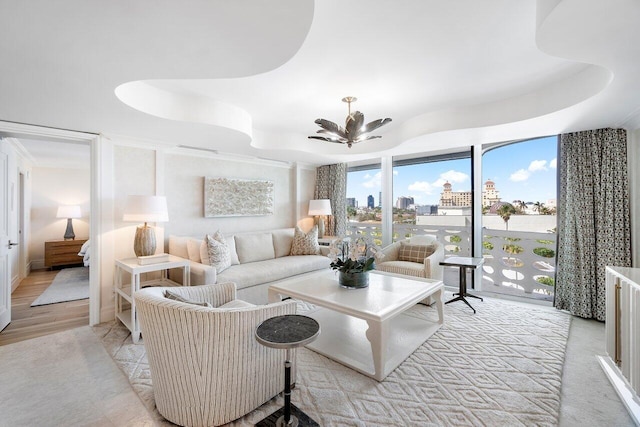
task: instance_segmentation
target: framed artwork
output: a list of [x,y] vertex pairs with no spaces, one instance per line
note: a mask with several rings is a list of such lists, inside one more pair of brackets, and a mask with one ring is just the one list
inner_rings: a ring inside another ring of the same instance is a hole
[[274,208],[274,181],[260,180],[234,179],[216,177],[204,177],[204,217],[255,216],[272,215]]

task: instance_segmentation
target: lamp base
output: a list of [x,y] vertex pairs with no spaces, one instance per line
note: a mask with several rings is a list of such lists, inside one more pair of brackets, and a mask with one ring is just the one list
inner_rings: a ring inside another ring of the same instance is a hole
[[325,229],[324,216],[319,216],[316,218],[316,222],[318,229],[318,238],[323,238],[325,233]]
[[64,236],[64,240],[73,240],[75,239],[75,235],[73,229],[72,223],[72,219],[71,218],[67,218],[67,225],[66,230]]
[[137,227],[134,241],[134,252],[136,256],[147,256],[155,254],[156,248],[156,241],[154,229],[150,227],[146,225]]

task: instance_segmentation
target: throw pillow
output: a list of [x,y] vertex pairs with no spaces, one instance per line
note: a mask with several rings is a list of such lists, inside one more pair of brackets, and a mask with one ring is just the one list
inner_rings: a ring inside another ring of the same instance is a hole
[[[236,250],[235,240],[233,235],[225,237],[225,240],[230,251],[231,259],[231,265],[238,265],[239,263],[238,256]],[[208,250],[206,239],[202,239],[200,247],[200,255],[201,263],[206,265],[210,265]]]
[[406,261],[410,262],[423,263],[425,258],[426,258],[435,252],[436,248],[434,245],[413,245],[402,242],[400,248],[398,255],[398,261]]
[[205,238],[207,245],[209,261],[210,265],[216,269],[216,273],[218,274],[231,266],[231,260],[230,251],[225,238],[218,230],[213,236],[207,234]]
[[320,247],[318,241],[318,229],[316,224],[308,233],[304,233],[298,226],[295,227],[294,236],[291,248],[291,255],[317,255],[320,251]]
[[168,290],[165,290],[164,294],[165,298],[185,303],[206,307],[212,307],[210,303],[206,302],[198,302],[189,300],[185,298],[180,295],[175,293]]

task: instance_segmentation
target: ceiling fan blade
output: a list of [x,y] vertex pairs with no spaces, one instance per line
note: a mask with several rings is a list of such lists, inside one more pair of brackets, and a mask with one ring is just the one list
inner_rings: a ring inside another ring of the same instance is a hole
[[387,124],[393,120],[390,118],[386,118],[382,119],[374,120],[363,127],[362,133],[367,133],[371,132],[376,129]]
[[361,142],[373,139],[381,138],[381,136],[367,135],[362,134],[358,136],[358,137],[354,142],[354,143],[359,142]]

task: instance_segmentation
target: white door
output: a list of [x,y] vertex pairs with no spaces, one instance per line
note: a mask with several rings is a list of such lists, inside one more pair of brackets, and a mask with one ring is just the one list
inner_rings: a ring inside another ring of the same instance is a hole
[[0,141],[0,200],[2,203],[0,205],[0,330],[2,330],[10,323],[11,317],[11,276],[9,254],[11,243],[9,239],[9,221],[10,197],[8,189],[9,181],[9,156],[6,150],[6,142]]

